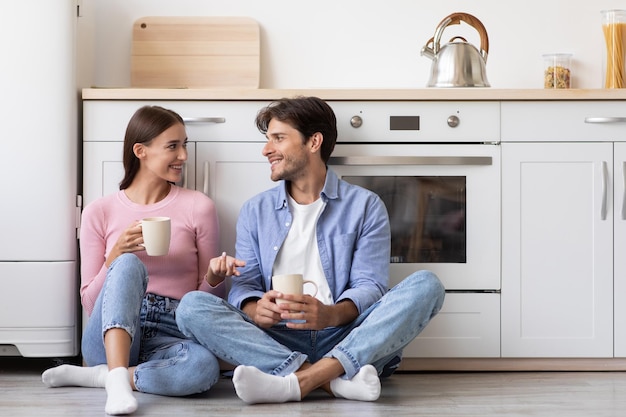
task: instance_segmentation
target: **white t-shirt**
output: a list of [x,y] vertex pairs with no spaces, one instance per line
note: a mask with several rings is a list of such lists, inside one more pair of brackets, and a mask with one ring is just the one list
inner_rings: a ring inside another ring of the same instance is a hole
[[[319,198],[313,203],[306,205],[300,205],[289,196],[288,201],[289,207],[292,214],[292,224],[288,234],[277,256],[273,269],[273,275],[301,273],[305,280],[314,281],[318,289],[316,298],[326,305],[332,305],[334,301],[322,267],[316,237],[316,224],[325,205],[323,199]],[[314,294],[314,286],[305,284],[304,289],[304,294]]]

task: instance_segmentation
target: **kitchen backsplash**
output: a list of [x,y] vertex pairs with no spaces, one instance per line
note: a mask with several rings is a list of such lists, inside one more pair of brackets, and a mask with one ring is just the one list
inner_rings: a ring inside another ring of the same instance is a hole
[[[85,86],[112,87],[130,86],[130,50],[133,21],[144,16],[244,16],[257,20],[261,28],[261,88],[425,88],[428,81],[431,61],[420,56],[420,49],[433,34],[441,19],[453,12],[467,12],[479,18],[485,26],[489,39],[489,53],[486,69],[492,88],[544,88],[543,53],[572,53],[572,88],[602,88],[603,44],[601,9],[626,8],[623,1],[595,0],[529,0],[522,2],[491,0],[446,0],[431,2],[412,0],[388,0],[383,2],[368,0],[320,0],[313,2],[282,0],[242,0],[226,2],[215,0],[106,0],[80,0],[83,23],[78,26],[83,39],[78,48],[79,66]],[[477,46],[481,42],[470,27],[466,39]],[[459,27],[450,32],[452,37],[466,29]]]

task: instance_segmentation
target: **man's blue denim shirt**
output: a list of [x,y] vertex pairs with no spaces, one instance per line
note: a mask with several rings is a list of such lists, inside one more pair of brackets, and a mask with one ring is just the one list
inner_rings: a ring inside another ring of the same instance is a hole
[[[317,239],[322,266],[335,303],[347,298],[353,301],[360,314],[385,294],[388,289],[390,253],[390,230],[388,214],[384,204],[377,194],[338,178],[332,170],[328,168],[325,183],[321,196],[326,204],[317,224]],[[246,267],[240,268],[241,276],[232,278],[232,285],[229,295],[229,302],[240,309],[244,299],[259,298],[270,289],[273,264],[290,228],[292,217],[288,207],[286,185],[282,180],[278,186],[261,193],[247,201],[241,209],[237,223],[236,258],[246,261]]]

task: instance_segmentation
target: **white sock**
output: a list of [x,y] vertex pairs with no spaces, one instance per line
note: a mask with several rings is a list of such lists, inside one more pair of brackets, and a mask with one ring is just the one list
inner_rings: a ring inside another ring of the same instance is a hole
[[259,403],[282,403],[292,401],[301,401],[301,394],[298,380],[295,374],[290,374],[284,377],[267,374],[254,367],[240,365],[235,368],[232,380],[235,387],[236,392],[240,399],[250,404]]
[[123,367],[118,367],[108,372],[106,383],[107,400],[105,407],[105,412],[110,415],[116,415],[131,414],[137,409],[138,405],[136,400],[133,394],[129,379],[128,369]]
[[101,388],[105,387],[108,369],[106,364],[90,367],[86,367],[65,364],[46,370],[42,375],[42,382],[49,387],[75,386]]
[[369,364],[362,367],[359,371],[352,379],[348,380],[337,378],[331,380],[330,385],[331,390],[335,396],[351,400],[368,401],[375,401],[380,397],[381,385],[376,368]]

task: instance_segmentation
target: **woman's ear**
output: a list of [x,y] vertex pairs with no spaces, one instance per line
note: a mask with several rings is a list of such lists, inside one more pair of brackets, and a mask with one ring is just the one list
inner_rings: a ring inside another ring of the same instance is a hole
[[133,152],[138,159],[142,159],[145,155],[145,146],[141,143],[135,143],[133,146]]

